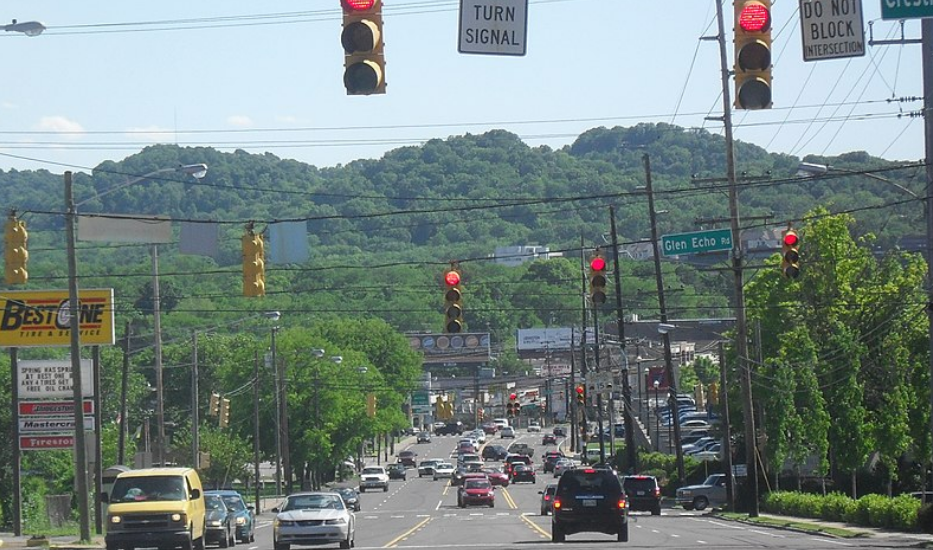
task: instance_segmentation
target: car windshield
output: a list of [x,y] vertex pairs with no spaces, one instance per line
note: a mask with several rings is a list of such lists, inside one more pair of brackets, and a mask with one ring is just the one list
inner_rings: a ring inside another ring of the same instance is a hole
[[147,477],[136,477],[118,478],[115,482],[111,492],[113,502],[156,501],[178,501],[186,499],[184,479],[180,476],[149,476]]
[[627,491],[636,490],[643,490],[653,491],[656,486],[656,481],[652,478],[642,478],[628,477],[623,480],[623,485]]
[[381,474],[385,472],[380,468],[365,468],[362,473],[365,474]]
[[620,487],[617,478],[611,474],[599,472],[588,472],[577,470],[578,474],[573,476],[573,472],[569,472],[561,477],[561,482],[558,486],[558,491],[561,496],[571,496],[577,494],[593,494],[608,495],[619,492]]
[[205,495],[205,507],[210,510],[224,509],[224,505],[223,501],[219,496],[213,495]]
[[302,510],[329,509],[344,509],[344,505],[342,499],[337,495],[296,495],[288,497],[287,502],[281,511]]
[[465,489],[484,489],[492,487],[489,482],[485,480],[467,480],[465,483]]
[[246,506],[240,496],[236,495],[221,495],[221,497],[228,508],[231,508],[238,512],[241,511],[246,510]]
[[436,468],[439,469],[453,469],[453,465],[448,463],[439,463],[441,464],[437,464]]

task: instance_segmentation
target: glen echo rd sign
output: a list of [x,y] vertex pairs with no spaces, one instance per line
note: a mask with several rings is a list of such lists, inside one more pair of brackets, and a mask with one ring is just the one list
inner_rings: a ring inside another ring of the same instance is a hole
[[[67,291],[0,291],[0,347],[66,347],[70,345],[70,311]],[[113,298],[113,289],[79,290],[79,315],[80,341],[82,345],[113,345],[115,341]]]

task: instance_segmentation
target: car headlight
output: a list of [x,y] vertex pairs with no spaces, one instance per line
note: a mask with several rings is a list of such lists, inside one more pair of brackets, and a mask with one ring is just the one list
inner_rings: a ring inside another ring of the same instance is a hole
[[347,523],[346,518],[342,517],[339,518],[331,519],[325,521],[326,526],[327,525],[340,525],[345,524]]
[[177,523],[184,523],[185,518],[184,514],[178,513],[173,513],[170,517],[170,521]]
[[110,516],[110,523],[113,524],[120,524],[122,521],[122,517],[118,515],[114,515]]
[[240,516],[236,518],[236,524],[239,525],[245,525],[246,523],[246,518],[242,516]]
[[220,527],[222,524],[223,523],[219,520],[212,520],[208,522],[208,525],[214,527]]
[[294,526],[296,522],[289,520],[283,520],[276,518],[274,521],[274,527],[287,527]]

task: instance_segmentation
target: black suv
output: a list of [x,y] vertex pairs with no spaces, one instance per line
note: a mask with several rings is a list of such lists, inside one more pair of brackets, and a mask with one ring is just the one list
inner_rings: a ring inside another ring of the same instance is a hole
[[553,503],[552,542],[564,542],[567,535],[583,532],[598,532],[617,535],[618,542],[628,542],[629,532],[627,519],[628,503],[620,479],[612,469],[604,466],[571,469],[561,476]]
[[631,476],[625,476],[622,483],[630,505],[630,510],[641,511],[650,511],[652,515],[660,515],[661,511],[661,492],[656,478],[652,476],[640,475],[635,475]]
[[462,435],[463,431],[463,424],[458,421],[456,422],[450,422],[441,427],[435,429],[435,435]]

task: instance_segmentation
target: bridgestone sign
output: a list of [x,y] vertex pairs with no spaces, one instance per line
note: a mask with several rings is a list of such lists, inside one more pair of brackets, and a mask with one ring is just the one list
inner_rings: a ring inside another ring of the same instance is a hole
[[801,33],[803,44],[803,61],[810,61],[865,56],[865,38],[861,0],[800,0]]

